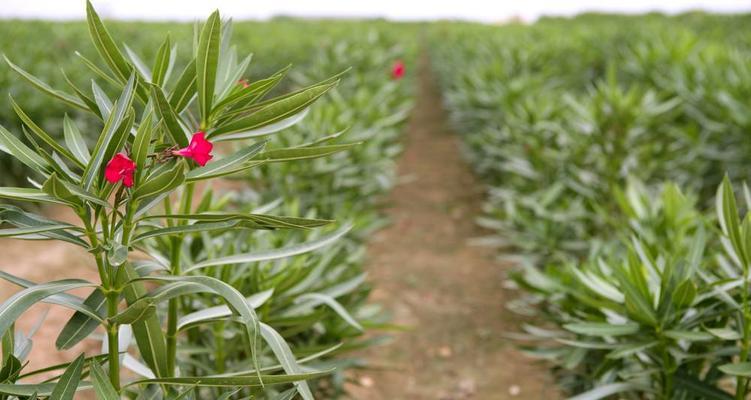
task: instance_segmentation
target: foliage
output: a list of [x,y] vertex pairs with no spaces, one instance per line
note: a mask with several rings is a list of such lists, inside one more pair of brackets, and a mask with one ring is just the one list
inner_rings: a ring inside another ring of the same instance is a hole
[[748,361],[747,268],[743,250],[746,233],[736,211],[729,181],[724,182],[717,198],[722,235],[716,233],[714,220],[703,211],[712,201],[717,184],[726,170],[733,179],[747,177],[745,158],[748,150],[745,101],[749,94],[747,35],[732,28],[749,17],[692,14],[670,17],[654,14],[643,16],[584,15],[571,19],[545,19],[531,26],[511,25],[501,27],[464,24],[438,24],[431,33],[431,56],[439,77],[452,121],[463,136],[468,158],[488,184],[488,198],[480,224],[495,232],[485,242],[503,249],[518,266],[512,278],[527,294],[513,305],[519,312],[538,315],[543,328],[528,326],[524,339],[538,341],[528,347],[531,353],[554,361],[564,386],[580,399],[596,399],[616,394],[624,398],[729,398],[728,390],[743,399],[749,390],[744,371]]
[[[341,96],[335,109],[310,107],[313,102],[338,85],[340,69],[289,94],[274,96],[287,68],[250,83],[242,80],[251,58],[240,59],[230,43],[231,26],[215,13],[196,30],[191,56],[181,61],[169,36],[146,58],[125,45],[121,51],[89,3],[88,28],[101,63],[83,60],[93,76],[91,93],[71,80],[69,92],[56,90],[9,59],[11,70],[37,89],[88,117],[63,119],[65,141],[59,141],[12,100],[13,108],[23,122],[26,143],[0,127],[0,149],[25,166],[33,187],[2,187],[0,196],[18,202],[61,204],[71,208],[81,219],[81,226],[64,223],[9,205],[2,208],[0,219],[11,228],[0,229],[0,236],[31,240],[64,240],[89,250],[96,262],[102,283],[73,279],[37,284],[3,273],[3,278],[25,288],[0,306],[4,380],[0,392],[6,395],[72,398],[76,390],[93,388],[99,398],[127,397],[188,398],[253,396],[313,398],[309,382],[333,373],[332,366],[320,358],[369,343],[349,341],[382,320],[375,309],[364,304],[368,292],[361,269],[362,241],[342,238],[353,224],[319,229],[332,223],[331,216],[341,219],[362,215],[357,232],[362,235],[377,224],[372,202],[351,206],[352,194],[318,209],[327,191],[303,198],[295,189],[317,187],[355,191],[361,184],[338,185],[333,182],[362,178],[376,195],[390,186],[388,182],[364,175],[375,171],[388,178],[392,174],[379,151],[395,146],[395,137],[407,106],[405,88],[387,80],[390,52],[362,61],[359,79],[370,84],[357,93],[365,103],[377,96],[387,105],[400,106],[398,115],[383,107],[366,116]],[[14,331],[13,320],[41,300],[77,310],[58,337],[57,348],[67,349],[104,327],[106,355],[84,358],[51,369],[66,371],[55,381],[39,384],[18,383],[22,368],[24,335]],[[217,178],[241,175],[272,164],[309,163],[348,150],[354,154],[337,160],[335,171],[319,166],[287,170],[267,168],[250,182],[260,184],[247,194],[223,194]],[[310,136],[341,123],[351,124],[360,141],[372,136],[360,133],[373,123],[390,133],[359,148],[349,138],[337,136],[318,138]],[[211,150],[211,145],[192,146],[205,136],[223,154],[204,164],[195,152]],[[316,118],[303,129],[267,137],[298,123],[307,113]],[[347,175],[339,170],[362,158],[370,164]],[[80,298],[64,292],[78,288],[94,288],[88,297]],[[121,365],[143,378],[121,382]],[[102,130],[93,143],[84,132]],[[315,174],[294,178],[288,174],[305,170]],[[336,122],[330,112],[347,114],[348,118]],[[326,246],[328,251],[310,253]]]

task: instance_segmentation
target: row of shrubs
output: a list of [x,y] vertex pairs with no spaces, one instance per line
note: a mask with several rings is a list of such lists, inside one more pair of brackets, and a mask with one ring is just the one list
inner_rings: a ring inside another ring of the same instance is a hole
[[[90,5],[88,26],[99,54],[89,57],[103,73],[71,66],[71,87],[65,90],[53,68],[66,63],[45,52],[30,56],[26,48],[5,52],[12,62],[57,88],[74,93],[73,85],[93,100],[78,111],[40,92],[12,85],[11,92],[29,117],[11,139],[9,131],[1,131],[0,148],[18,168],[17,184],[25,189],[0,187],[0,196],[16,201],[56,202],[71,206],[87,225],[79,228],[10,206],[1,208],[0,221],[14,227],[0,230],[0,235],[39,240],[64,240],[88,247],[96,260],[103,282],[85,299],[55,294],[86,282],[60,281],[37,284],[3,273],[3,278],[27,288],[0,306],[0,314],[10,322],[2,325],[3,371],[0,394],[72,399],[76,390],[94,387],[98,398],[112,398],[112,389],[129,398],[313,398],[333,398],[344,392],[344,368],[362,365],[361,361],[339,355],[383,340],[364,331],[388,327],[388,318],[380,308],[366,301],[370,289],[363,268],[364,240],[386,221],[378,211],[379,197],[394,185],[394,160],[401,150],[398,137],[411,106],[410,78],[397,71],[413,62],[415,49],[402,44],[386,23],[308,22],[277,21],[267,24],[236,24],[234,44],[266,50],[274,56],[258,69],[255,60],[241,80],[227,81],[247,68],[229,47],[229,23],[223,22],[219,39],[218,13],[197,29],[192,52],[188,25],[168,25],[174,35],[165,43],[164,24],[113,24],[112,37],[124,32],[131,50],[121,47],[131,79],[121,79],[115,51]],[[45,300],[79,310],[59,335],[58,348],[69,348],[82,340],[100,337],[95,330],[100,323],[107,331],[108,356],[93,355],[40,371],[62,373],[51,383],[29,384],[27,378],[39,373],[23,371],[31,337],[9,325],[28,305]],[[193,100],[179,106],[172,103],[180,91],[179,71],[190,62],[217,66],[216,101],[229,104],[208,114],[202,85],[213,70],[199,73]],[[215,150],[226,155],[199,167],[174,158],[179,154],[190,154],[197,136],[180,152],[180,129],[205,129],[209,140],[224,141]],[[61,47],[79,47],[87,25],[36,23],[6,23],[2,29],[29,29],[28,36],[44,40],[45,29],[56,33]],[[122,136],[125,150],[112,159],[134,157],[137,168],[150,164],[148,175],[109,164],[91,167],[100,154],[109,155],[99,142],[112,133]],[[166,71],[156,57],[177,42],[179,50],[171,80],[156,82],[156,71]],[[93,154],[80,176],[77,166],[53,154],[61,149]],[[222,119],[241,125],[257,119],[264,122],[228,135],[212,125]],[[113,187],[95,173],[121,173],[112,209],[102,205],[112,201]],[[45,155],[52,146],[48,162],[27,153],[27,147]],[[221,176],[226,179],[197,186],[196,181]],[[244,295],[246,305],[231,301],[235,292]],[[137,154],[153,149],[153,158],[139,159]],[[119,366],[130,370],[121,386]],[[304,67],[285,69],[289,61],[300,61]],[[160,288],[143,287],[142,280],[160,283]],[[250,100],[243,91],[267,93]],[[94,72],[96,87],[82,82]],[[12,82],[35,81],[22,78],[13,70]],[[297,95],[271,98],[294,89]],[[108,376],[98,366],[107,360]],[[60,130],[65,112],[72,116]],[[152,80],[151,92],[139,91]],[[160,104],[160,90],[170,99]],[[302,109],[295,103],[309,95]],[[136,203],[149,187],[149,197]],[[99,324],[91,313],[101,313]]]
[[[520,336],[530,353],[552,361],[564,388],[578,399],[597,399],[617,394],[622,398],[716,399],[743,398],[748,394],[750,322],[747,241],[751,220],[739,218],[731,183],[748,178],[751,78],[751,32],[744,28],[749,16],[718,16],[695,13],[671,17],[655,14],[639,16],[584,15],[571,19],[544,19],[532,25],[484,26],[452,23],[435,26],[431,33],[431,58],[443,90],[445,106],[457,131],[463,136],[466,155],[488,184],[488,197],[479,223],[494,232],[483,242],[500,248],[500,258],[516,262],[511,278],[526,293],[511,305],[517,312],[536,316],[537,326],[528,325]],[[744,208],[748,210],[751,197],[743,185]],[[729,178],[716,190],[726,172]]]

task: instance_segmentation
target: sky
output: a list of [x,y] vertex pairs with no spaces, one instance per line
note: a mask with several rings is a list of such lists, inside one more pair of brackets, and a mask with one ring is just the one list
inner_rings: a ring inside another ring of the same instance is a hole
[[[224,15],[239,19],[266,19],[276,15],[315,17],[383,17],[399,20],[460,19],[488,22],[497,22],[518,16],[530,22],[542,15],[571,15],[585,11],[600,11],[633,13],[653,11],[661,11],[671,13],[699,9],[716,12],[751,12],[751,0],[664,0],[660,1],[634,0],[625,1],[593,0],[452,0],[416,1],[402,0],[236,0],[91,0],[99,13],[105,18],[133,20],[178,20],[189,21],[203,18],[217,7]],[[0,18],[84,19],[85,0],[0,0]]]

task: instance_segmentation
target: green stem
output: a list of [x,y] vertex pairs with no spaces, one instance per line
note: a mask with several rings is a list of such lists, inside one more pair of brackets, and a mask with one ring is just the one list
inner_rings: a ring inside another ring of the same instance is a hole
[[[118,392],[120,391],[120,382],[119,337],[119,326],[116,324],[111,324],[107,327],[108,345],[108,353],[109,375],[111,383]],[[113,317],[118,314],[119,292],[115,291],[111,291],[107,293],[108,317]]]
[[214,333],[214,338],[216,347],[215,350],[216,351],[215,358],[215,372],[220,374],[225,372],[225,351],[224,347],[225,342],[224,337],[224,330],[225,328],[223,320],[215,324]]
[[[174,298],[169,300],[168,308],[166,342],[167,350],[167,367],[170,374],[174,373],[176,362],[177,336],[177,330],[178,310],[179,306],[178,299]],[[183,241],[181,237],[173,237],[171,244],[171,255],[170,259],[171,265],[171,275],[176,276],[181,275],[181,267],[180,254]],[[194,184],[190,183],[186,185],[182,197],[181,212],[185,214],[190,213],[192,206],[192,200],[194,189]]]

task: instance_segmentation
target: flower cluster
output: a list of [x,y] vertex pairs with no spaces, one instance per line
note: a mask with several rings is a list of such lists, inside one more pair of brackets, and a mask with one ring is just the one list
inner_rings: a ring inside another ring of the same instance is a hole
[[[122,180],[123,185],[127,187],[132,187],[134,182],[134,173],[136,169],[136,163],[126,154],[121,152],[116,154],[107,164],[105,170],[105,179],[110,183],[115,184]],[[188,146],[171,152],[172,156],[178,156],[193,159],[199,166],[204,166],[214,157],[211,153],[213,149],[213,144],[209,141],[205,139],[205,132],[199,131],[194,133]]]

